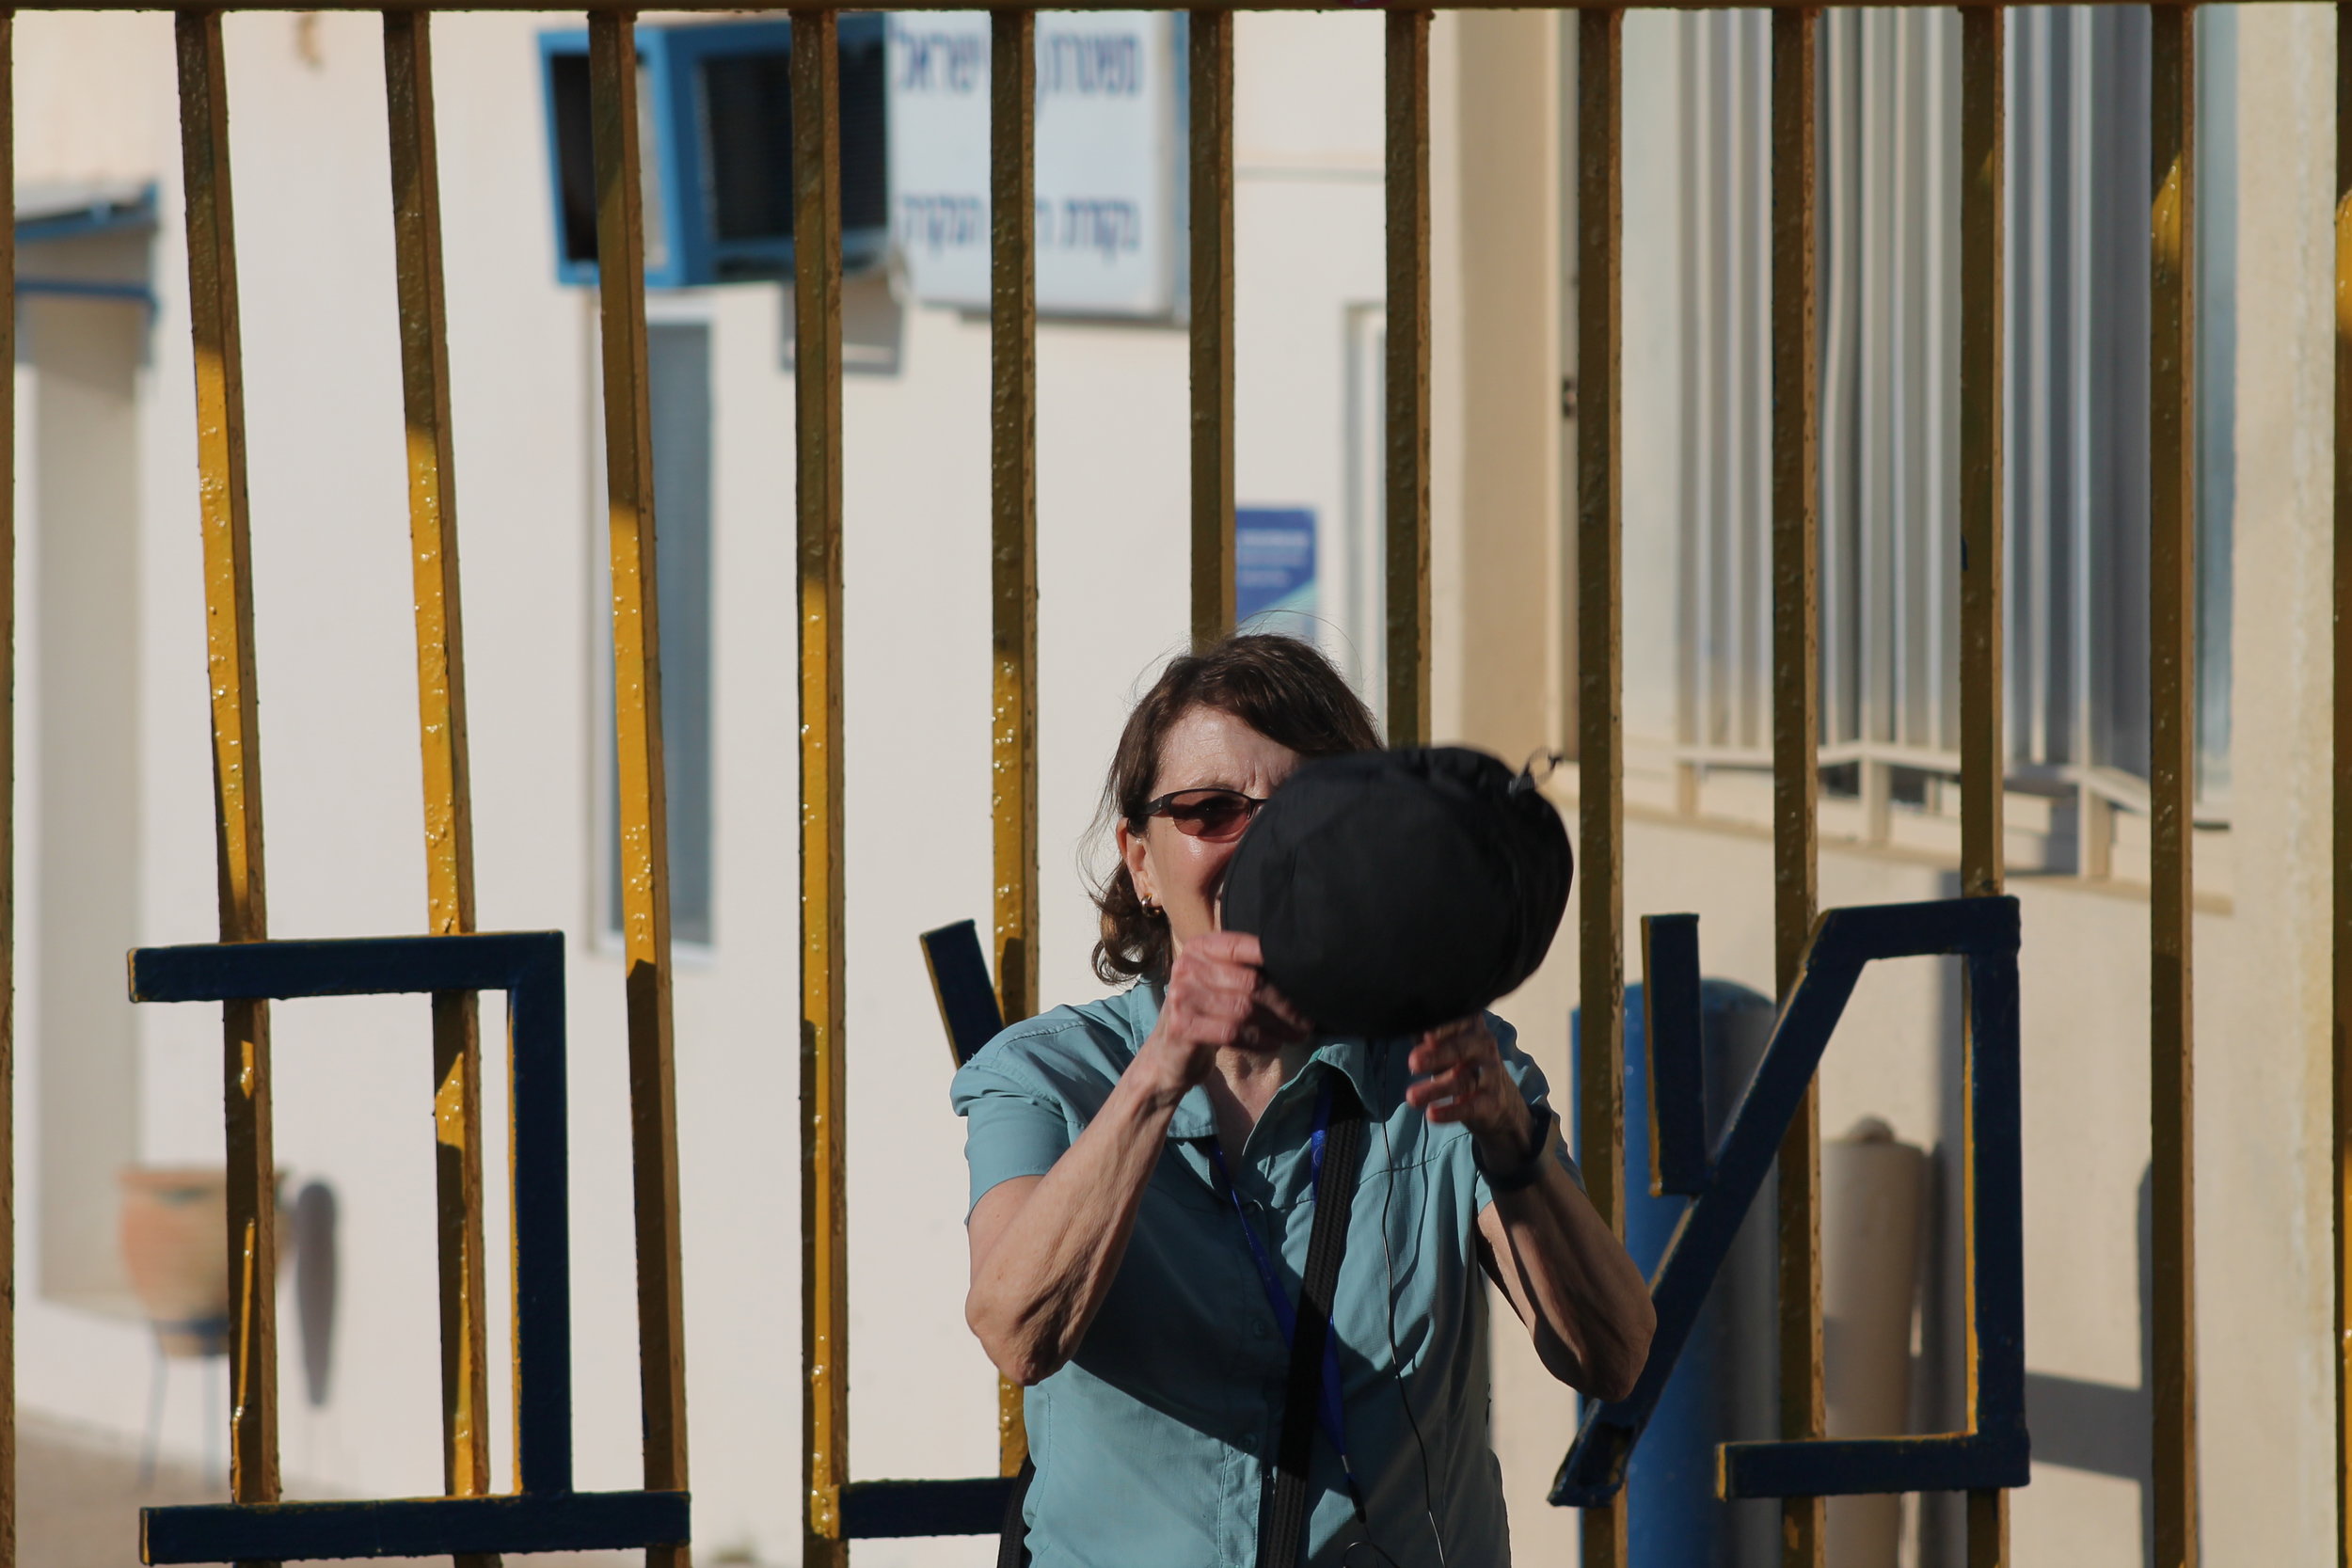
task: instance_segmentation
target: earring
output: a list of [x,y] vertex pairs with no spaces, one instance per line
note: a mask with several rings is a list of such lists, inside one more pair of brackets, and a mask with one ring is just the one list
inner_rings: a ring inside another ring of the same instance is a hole
[[1159,905],[1147,896],[1140,896],[1139,900],[1143,911],[1147,918],[1155,919],[1161,918],[1163,912]]

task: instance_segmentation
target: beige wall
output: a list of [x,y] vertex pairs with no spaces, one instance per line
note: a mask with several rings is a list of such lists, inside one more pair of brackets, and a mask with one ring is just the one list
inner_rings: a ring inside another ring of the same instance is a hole
[[1452,542],[1455,662],[1444,682],[1459,709],[1453,736],[1481,745],[1517,764],[1539,748],[1560,744],[1563,544],[1559,451],[1565,430],[1560,403],[1559,18],[1551,12],[1461,12],[1455,30],[1456,131],[1448,168],[1457,182],[1458,335],[1448,361],[1458,364],[1458,397],[1448,401],[1446,418],[1459,423],[1458,519]]
[[[2239,11],[2241,119],[2233,827],[2199,837],[2197,1153],[2204,1548],[2208,1561],[2321,1565],[2333,1560],[2328,1083],[2330,339],[2333,24],[2323,7],[2293,5]],[[2019,874],[2011,885],[2022,900],[2028,1400],[2037,1454],[2033,1481],[2013,1501],[2016,1560],[2122,1568],[2139,1563],[2150,1413],[2144,1334],[2149,1124],[2147,904],[2142,888]],[[1956,1416],[1957,1043],[1947,982],[1925,960],[1867,974],[1822,1069],[1824,1133],[1873,1114],[1930,1152],[1943,1198],[1922,1294],[1919,1420]],[[1700,821],[1637,807],[1627,832],[1627,951],[1637,973],[1640,913],[1698,911],[1707,971],[1771,989],[1771,845],[1761,816]],[[1460,692],[1457,732],[1494,745],[1535,705],[1521,678],[1544,640],[1518,624],[1550,546],[1478,504],[1477,462],[1466,458],[1454,561],[1460,598],[1439,644],[1440,689]],[[1571,1402],[1545,1385],[1514,1336],[1498,1337],[1498,1426],[1519,1543],[1564,1560],[1572,1532],[1534,1503],[1566,1445]],[[1953,885],[1948,849],[1875,849],[1832,841],[1821,851],[1823,905],[1945,896]],[[1523,293],[1479,287],[1475,248],[1462,241],[1463,451],[1474,450],[1471,408],[1510,406],[1506,388],[1526,367],[1505,357],[1490,388],[1472,342]],[[1572,927],[1534,983],[1502,1006],[1550,1068],[1575,990]],[[1464,235],[1484,197],[1466,150],[1514,103],[1515,61],[1494,61],[1504,84],[1461,111]],[[1645,242],[1645,202],[1671,166],[1671,136],[1629,136],[1629,248]],[[1906,1562],[1958,1562],[1957,1509],[1937,1497],[1910,1504]],[[1665,18],[1628,26],[1628,127],[1654,103],[1641,71],[1672,69]],[[1629,275],[1629,343],[1666,333],[1673,295],[1645,293]],[[1636,488],[1627,505],[1628,562],[1653,559],[1665,520]],[[1625,436],[1651,487],[1673,474],[1674,454],[1656,451],[1636,403]],[[1498,18],[1464,15],[1458,29],[1462,79],[1483,42],[1502,44]],[[1630,586],[1627,616],[1669,614],[1652,569]],[[1488,451],[1518,451],[1487,421]],[[1572,808],[1572,776],[1555,793]]]
[[[154,177],[158,137],[176,128],[176,84],[167,24],[162,31],[164,48],[156,49],[154,19],[125,13],[91,14],[52,13],[17,28],[13,52],[15,175],[21,188],[60,182],[142,180]],[[291,36],[294,18],[274,18],[277,31]],[[107,69],[90,70],[90,61],[106,61]]]
[[2208,1560],[2320,1563],[2333,1559],[2334,1425],[2330,1389],[2330,792],[2328,788],[2333,273],[2334,26],[2328,7],[2296,5],[2239,10],[2239,328],[2232,845],[2238,910],[2198,963],[2200,1339]]

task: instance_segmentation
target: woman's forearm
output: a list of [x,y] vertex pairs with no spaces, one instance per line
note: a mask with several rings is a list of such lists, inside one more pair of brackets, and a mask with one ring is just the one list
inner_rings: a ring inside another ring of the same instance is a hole
[[1646,1283],[1613,1231],[1557,1159],[1545,1158],[1541,1177],[1527,1188],[1497,1196],[1492,1212],[1499,1236],[1490,1238],[1506,1287],[1530,1326],[1540,1356],[1553,1374],[1605,1401],[1629,1395],[1645,1361],[1656,1321]]
[[1031,1386],[1055,1372],[1074,1354],[1120,1265],[1145,1189],[1165,1146],[1167,1129],[1183,1096],[1207,1073],[1216,1052],[1256,1025],[1260,954],[1255,937],[1212,930],[1180,946],[1166,984],[1158,1021],[1088,1127],[1044,1176],[1000,1183],[975,1206],[968,1227],[973,1269],[966,1319],[999,1370],[1017,1384]]
[[[1532,1333],[1539,1355],[1553,1375],[1605,1401],[1629,1393],[1645,1361],[1656,1321],[1645,1283],[1622,1244],[1558,1159],[1558,1124],[1547,1115],[1535,1180],[1510,1192],[1499,1192],[1476,1219],[1487,1263]],[[1436,1123],[1459,1123],[1471,1132],[1481,1163],[1489,1170],[1514,1170],[1528,1154],[1534,1114],[1502,1060],[1499,1043],[1482,1018],[1472,1018],[1423,1034],[1407,1058],[1408,1070],[1421,1076],[1408,1085],[1405,1098]]]
[[967,1321],[1001,1373],[1018,1385],[1032,1386],[1057,1370],[1073,1355],[1116,1275],[1182,1088],[1152,1085],[1132,1069],[1118,1085],[1083,1133],[1042,1178],[1006,1183],[985,1196],[972,1215],[973,1279],[967,1302]]

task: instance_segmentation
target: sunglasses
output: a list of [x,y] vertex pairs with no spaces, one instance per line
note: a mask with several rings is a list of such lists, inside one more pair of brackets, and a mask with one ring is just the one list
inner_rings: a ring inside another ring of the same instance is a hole
[[1150,801],[1135,820],[1138,829],[1152,816],[1166,816],[1183,835],[1221,843],[1238,837],[1266,800],[1232,789],[1210,787],[1177,790]]

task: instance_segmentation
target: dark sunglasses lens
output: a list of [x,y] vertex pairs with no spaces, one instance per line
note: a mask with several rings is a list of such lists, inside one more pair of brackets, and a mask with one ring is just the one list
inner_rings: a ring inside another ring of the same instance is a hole
[[1221,792],[1171,800],[1167,814],[1182,833],[1218,842],[1238,835],[1251,816],[1251,803],[1246,797]]

